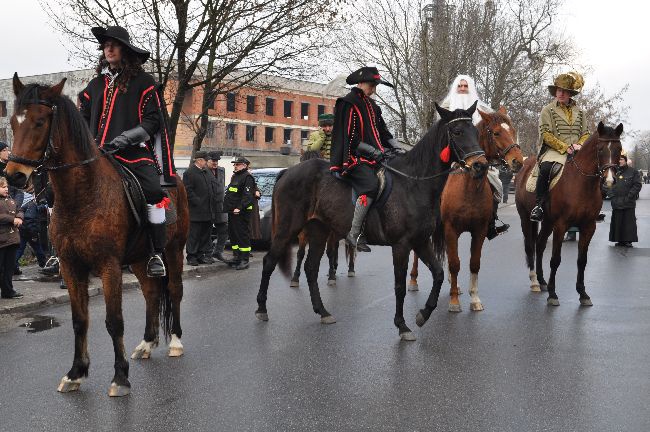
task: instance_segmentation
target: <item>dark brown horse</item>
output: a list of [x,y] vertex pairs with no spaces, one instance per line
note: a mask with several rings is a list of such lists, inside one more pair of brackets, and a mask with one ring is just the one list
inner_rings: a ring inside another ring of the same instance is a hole
[[[402,340],[415,340],[415,337],[405,322],[403,314],[409,251],[414,249],[432,272],[434,284],[425,309],[419,313],[418,322],[421,326],[436,306],[444,275],[439,259],[435,256],[431,241],[434,221],[438,216],[438,201],[451,161],[464,162],[479,173],[487,168],[487,162],[478,144],[478,134],[471,122],[471,116],[475,109],[475,104],[468,111],[458,110],[451,112],[438,107],[442,120],[436,123],[412,150],[391,160],[388,164],[393,171],[394,187],[386,203],[381,209],[371,209],[367,217],[365,231],[369,244],[392,246],[395,284],[396,310],[394,321]],[[305,267],[314,312],[320,315],[322,324],[333,324],[335,320],[322,303],[317,281],[318,271],[328,236],[333,232],[341,240],[350,230],[353,211],[351,186],[331,175],[328,162],[314,158],[289,168],[277,182],[273,196],[273,219],[275,226],[271,248],[264,258],[262,278],[257,298],[258,306],[256,318],[267,321],[267,294],[270,277],[278,262],[287,277],[291,270],[291,243],[301,231],[306,230],[309,246]],[[443,155],[450,155],[441,160],[441,151],[447,147]]]
[[[568,228],[574,226],[579,228],[578,258],[577,262],[578,268],[576,287],[581,305],[591,306],[592,302],[586,291],[584,283],[584,272],[587,262],[588,247],[596,228],[596,221],[602,205],[601,183],[605,182],[609,188],[615,180],[615,172],[622,149],[620,139],[624,127],[620,123],[615,129],[607,126],[600,122],[595,133],[583,144],[582,149],[565,162],[563,175],[551,191],[544,205],[544,219],[538,234],[538,223],[530,221],[530,213],[535,204],[535,194],[526,191],[526,183],[531,172],[538,160],[534,157],[527,159],[521,172],[517,177],[515,198],[525,242],[525,251],[532,291],[537,292],[548,289],[548,305],[559,306],[559,301],[556,292],[556,273],[561,261],[561,251],[563,238]],[[551,261],[551,273],[548,285],[544,279],[542,262],[547,239],[553,232],[553,245]]]
[[[331,233],[327,240],[326,251],[329,263],[328,280],[328,285],[332,286],[336,285],[336,275],[338,264],[339,240],[335,234]],[[304,231],[298,235],[298,242],[297,261],[295,269],[290,282],[290,287],[299,287],[300,269],[305,257],[308,241],[306,233]],[[356,252],[348,250],[348,246],[346,244],[346,256],[348,260],[348,277],[355,277],[355,270],[354,266]],[[319,151],[306,151],[301,157],[300,162],[312,159],[321,158]]]
[[[11,119],[14,138],[12,159],[5,170],[12,184],[23,187],[36,167],[48,170],[56,201],[51,224],[51,238],[59,255],[61,272],[69,290],[75,342],[73,366],[61,381],[58,390],[64,392],[78,390],[83,378],[88,375],[89,363],[87,334],[89,322],[88,301],[88,280],[91,272],[101,277],[106,309],[106,327],[112,339],[115,357],[115,373],[109,389],[109,396],[122,396],[131,392],[128,377],[129,366],[123,343],[124,323],[122,313],[122,264],[130,264],[141,285],[146,304],[146,323],[144,339],[133,354],[132,358],[148,358],[152,349],[158,344],[158,331],[161,319],[165,338],[171,337],[168,356],[182,356],[180,316],[180,304],[183,293],[182,278],[183,252],[188,230],[188,211],[186,194],[182,182],[177,180],[177,187],[168,191],[177,211],[177,222],[168,226],[167,241],[164,257],[168,274],[165,278],[148,278],[146,272],[149,244],[147,236],[137,228],[122,187],[120,175],[114,166],[98,149],[83,118],[72,101],[61,94],[66,79],[51,87],[35,84],[23,85],[15,74],[13,84],[16,97],[15,112]],[[129,236],[138,236],[129,248]]]
[[[457,279],[460,268],[460,260],[458,254],[458,238],[464,232],[471,232],[470,279],[470,310],[475,311],[483,311],[483,305],[478,296],[478,277],[482,248],[493,213],[494,200],[492,190],[486,176],[477,178],[462,170],[459,175],[450,175],[441,198],[441,213],[445,238],[449,271],[450,291],[449,312],[460,312],[459,291]],[[498,112],[488,114],[478,111],[483,119],[477,126],[479,133],[479,142],[489,162],[498,165],[507,164],[512,171],[517,172],[523,166],[523,157],[518,143],[516,131],[506,113],[505,108],[501,107]]]

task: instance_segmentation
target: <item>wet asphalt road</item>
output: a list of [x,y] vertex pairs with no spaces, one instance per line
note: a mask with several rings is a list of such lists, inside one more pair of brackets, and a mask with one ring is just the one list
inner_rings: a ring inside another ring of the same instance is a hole
[[[463,313],[453,314],[446,312],[447,295],[441,295],[441,305],[422,330],[414,325],[415,312],[424,304],[432,280],[428,273],[420,277],[421,292],[408,293],[405,306],[407,321],[419,340],[401,343],[393,325],[394,301],[390,249],[378,247],[359,257],[356,278],[347,278],[342,265],[337,287],[326,287],[324,269],[320,277],[324,302],[339,323],[323,327],[311,309],[304,278],[299,289],[292,289],[278,273],[272,279],[268,305],[271,320],[266,323],[254,319],[255,300],[260,274],[259,260],[248,272],[233,272],[186,280],[183,319],[185,354],[181,359],[166,358],[164,348],[158,348],[150,361],[131,361],[132,395],[112,400],[106,394],[113,371],[112,345],[103,324],[103,299],[91,298],[90,375],[76,394],[57,394],[57,383],[72,364],[73,338],[68,306],[51,307],[37,313],[59,320],[61,326],[32,334],[10,322],[0,335],[0,431],[127,430],[251,431],[645,431],[650,430],[650,379],[647,365],[650,354],[650,286],[648,279],[650,248],[650,188],[645,187],[637,211],[641,241],[634,250],[620,250],[607,242],[608,223],[599,224],[590,253],[586,276],[587,291],[595,302],[593,308],[580,308],[575,288],[577,244],[564,244],[563,264],[558,272],[560,308],[547,307],[545,294],[530,294],[517,215],[512,205],[499,212],[514,228],[485,247],[479,286],[485,312],[469,312],[469,295],[462,295]],[[144,303],[139,291],[125,293],[126,345],[129,352],[141,341],[144,323]],[[464,236],[462,266],[466,272],[468,241]],[[459,277],[465,292],[470,276],[465,272]]]

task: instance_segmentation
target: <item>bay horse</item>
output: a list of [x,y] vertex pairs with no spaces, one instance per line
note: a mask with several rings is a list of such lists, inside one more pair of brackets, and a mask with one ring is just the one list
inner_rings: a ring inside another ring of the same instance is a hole
[[[89,362],[87,333],[89,324],[88,299],[88,280],[91,272],[101,278],[106,310],[106,328],[113,341],[115,373],[109,388],[109,396],[123,396],[130,393],[129,366],[123,342],[124,324],[122,313],[122,264],[130,264],[140,283],[146,303],[146,320],[144,338],[131,358],[149,358],[152,349],[157,346],[160,321],[167,341],[171,335],[168,356],[175,357],[182,355],[184,349],[181,342],[180,305],[183,293],[182,277],[183,249],[187,238],[189,219],[186,193],[182,182],[176,179],[176,187],[168,191],[177,213],[177,221],[167,226],[167,244],[164,257],[168,275],[162,278],[150,278],[145,274],[150,242],[142,230],[136,231],[136,221],[129,208],[119,172],[96,145],[86,123],[74,103],[62,93],[65,79],[53,86],[34,84],[24,85],[15,73],[13,80],[13,89],[16,97],[15,111],[10,120],[14,136],[12,155],[6,169],[10,183],[23,188],[36,168],[48,171],[56,202],[50,227],[52,241],[59,255],[61,272],[69,292],[75,341],[75,349],[72,367],[59,383],[58,392],[78,391],[83,378],[88,376]],[[133,235],[138,236],[133,243],[128,240]]]
[[[340,241],[335,236],[335,234],[330,234],[327,239],[326,252],[329,264],[328,277],[328,286],[332,286],[336,285],[336,274],[338,266],[338,254]],[[290,282],[290,287],[299,287],[300,269],[305,257],[308,242],[306,232],[302,231],[298,236],[298,242],[297,261],[295,269]],[[348,264],[348,277],[355,277],[355,251],[350,249],[346,243],[346,256]],[[300,159],[301,162],[312,159],[321,158],[319,151],[310,150],[303,153]]]
[[[623,132],[623,125],[619,124],[615,129],[599,122],[596,133],[590,136],[579,151],[566,161],[562,174],[556,185],[551,189],[544,205],[544,217],[539,230],[538,223],[530,221],[530,213],[535,204],[535,193],[527,192],[526,183],[537,161],[535,157],[528,158],[515,183],[516,189],[515,198],[523,232],[526,258],[532,292],[548,291],[547,305],[560,306],[556,291],[556,273],[561,261],[561,250],[564,236],[568,228],[574,226],[579,228],[578,257],[577,262],[578,270],[576,288],[581,306],[592,306],[592,302],[586,291],[584,283],[584,273],[589,245],[596,228],[596,221],[602,206],[601,186],[604,180],[607,187],[611,187],[615,180],[615,173],[622,149],[620,137]],[[542,260],[548,237],[553,233],[552,257],[550,262],[551,272],[548,284],[544,279]]]
[[[458,254],[458,238],[464,232],[469,232],[471,236],[470,275],[470,310],[475,311],[483,311],[483,305],[478,295],[478,274],[480,270],[481,252],[493,214],[494,198],[487,176],[475,177],[463,170],[456,175],[450,175],[441,197],[441,207],[442,227],[444,231],[449,272],[450,290],[449,312],[458,312],[462,311],[459,299],[458,276],[460,268],[460,260]],[[477,126],[479,133],[479,142],[488,161],[495,165],[506,165],[515,173],[520,170],[524,162],[520,147],[517,143],[517,133],[503,106],[495,113],[485,113],[479,110],[482,119]]]
[[[403,314],[409,251],[414,249],[432,272],[434,284],[427,304],[435,308],[444,276],[441,264],[436,252],[440,253],[442,238],[435,249],[430,241],[434,222],[438,215],[438,199],[444,185],[451,162],[456,161],[470,166],[473,171],[480,172],[487,169],[487,162],[478,144],[478,134],[470,119],[476,107],[475,103],[469,110],[457,110],[453,112],[435,106],[441,117],[409,152],[397,156],[385,165],[393,173],[393,189],[384,207],[370,210],[366,219],[365,232],[369,244],[392,246],[396,303],[394,322],[401,340],[412,341],[416,338],[405,322]],[[320,315],[322,324],[336,323],[335,319],[326,309],[321,299],[317,279],[319,266],[328,236],[333,233],[341,240],[350,230],[353,213],[351,185],[336,178],[330,172],[328,162],[318,159],[312,159],[289,168],[277,182],[273,194],[273,222],[275,226],[271,247],[263,260],[263,271],[257,299],[258,307],[255,314],[258,319],[268,322],[267,297],[270,278],[278,262],[285,275],[289,276],[291,269],[291,242],[301,231],[306,230],[309,246],[305,267],[313,310]]]

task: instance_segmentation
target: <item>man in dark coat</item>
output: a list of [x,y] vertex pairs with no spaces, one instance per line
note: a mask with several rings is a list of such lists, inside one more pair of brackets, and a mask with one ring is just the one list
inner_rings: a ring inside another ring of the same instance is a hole
[[228,226],[231,245],[234,257],[234,259],[228,263],[237,270],[243,270],[249,268],[249,258],[251,249],[250,230],[250,222],[251,214],[254,206],[256,185],[253,177],[248,169],[250,162],[245,158],[240,156],[233,160],[234,170],[230,183],[227,188],[224,200],[224,211],[228,212]]
[[346,96],[337,100],[335,110],[335,118],[330,155],[330,171],[337,173],[351,184],[358,196],[355,207],[351,230],[346,238],[347,243],[361,251],[370,251],[364,241],[360,241],[363,223],[370,206],[376,197],[378,189],[378,180],[376,172],[386,150],[397,147],[397,142],[388,130],[379,107],[371,97],[375,93],[378,83],[393,87],[393,85],[382,79],[376,67],[364,67],[349,75],[346,80],[347,84],[356,85]]
[[[9,159],[10,151],[8,145],[4,142],[0,141],[0,176],[4,176],[4,172]],[[22,190],[10,185],[9,188],[9,195],[16,203],[19,209],[21,207],[24,199],[24,195]]]
[[186,245],[186,255],[188,264],[195,266],[214,262],[209,255],[204,255],[207,251],[211,251],[211,243],[210,238],[212,223],[214,201],[212,196],[211,173],[207,168],[207,152],[198,150],[195,154],[194,162],[183,175],[183,182],[186,189],[189,208],[190,224],[188,239]]
[[119,26],[104,27],[95,27],[90,29],[100,45],[101,54],[96,69],[97,75],[79,95],[80,111],[94,134],[96,143],[101,149],[112,152],[117,161],[130,169],[138,179],[146,200],[150,235],[154,249],[147,264],[147,272],[150,277],[159,277],[167,275],[162,257],[166,243],[165,209],[169,204],[169,200],[160,184],[176,185],[176,175],[172,157],[173,153],[166,129],[166,109],[161,95],[153,77],[144,71],[143,65],[149,57],[149,52],[134,46],[126,29]]
[[616,175],[616,181],[612,187],[611,196],[612,216],[610,224],[609,241],[616,242],[616,246],[631,247],[633,242],[638,242],[635,210],[636,204],[642,185],[641,176],[639,171],[627,165],[627,156],[622,154],[619,163],[619,168]]
[[507,204],[508,199],[510,184],[512,180],[513,176],[513,172],[507,166],[503,166],[499,168],[499,178],[502,184],[503,191],[502,196],[502,202]]
[[208,168],[212,174],[211,181],[211,185],[213,192],[212,199],[213,197],[212,217],[213,231],[216,236],[211,253],[212,257],[223,262],[227,261],[223,255],[225,244],[228,237],[228,214],[223,212],[223,207],[225,192],[225,169],[219,166],[219,161],[223,152],[217,151],[210,151],[208,154]]

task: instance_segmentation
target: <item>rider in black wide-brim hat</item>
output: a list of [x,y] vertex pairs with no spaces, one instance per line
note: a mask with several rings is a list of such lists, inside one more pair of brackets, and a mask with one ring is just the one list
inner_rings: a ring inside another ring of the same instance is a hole
[[393,88],[394,86],[393,84],[387,81],[383,80],[376,67],[363,67],[350,74],[346,79],[346,84],[353,85],[365,82],[373,82],[377,84],[383,84]]
[[147,51],[137,47],[132,44],[130,40],[130,36],[127,30],[120,26],[110,26],[106,28],[100,27],[93,27],[91,31],[101,45],[109,39],[113,39],[118,41],[128,49],[135,53],[142,63],[145,63],[151,54]]

